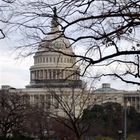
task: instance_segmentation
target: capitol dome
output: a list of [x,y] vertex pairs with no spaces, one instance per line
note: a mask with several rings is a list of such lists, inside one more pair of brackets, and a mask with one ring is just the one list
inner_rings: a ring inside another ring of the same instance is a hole
[[30,85],[27,86],[27,88],[32,88],[30,87],[36,88],[40,88],[49,86],[50,87],[80,87],[82,83],[79,77],[80,73],[80,69],[76,64],[75,66],[76,58],[74,57],[74,53],[73,51],[69,40],[63,36],[61,32],[59,29],[59,24],[56,15],[54,15],[54,16],[51,23],[51,30],[45,38],[41,40],[40,44],[39,44],[37,52],[35,53],[34,60],[34,64],[30,69]]

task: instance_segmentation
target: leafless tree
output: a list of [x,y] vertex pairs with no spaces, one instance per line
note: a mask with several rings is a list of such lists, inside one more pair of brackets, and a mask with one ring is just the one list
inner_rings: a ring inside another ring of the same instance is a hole
[[[77,64],[78,63],[84,64],[83,69],[81,75],[83,75],[87,72],[86,76],[93,78],[100,78],[103,76],[113,76],[125,82],[140,85],[139,79],[140,77],[140,67],[139,69],[140,61],[139,55],[140,53],[139,30],[140,20],[140,4],[139,0],[99,0],[84,0],[80,1],[76,0],[72,1],[71,0],[63,1],[65,0],[55,1],[36,0],[32,1],[15,1],[14,4],[16,7],[14,10],[15,16],[9,22],[13,28],[13,26],[22,31],[22,35],[26,35],[28,37],[27,41],[23,46],[22,52],[26,52],[27,56],[27,47],[31,54],[37,45],[35,44],[40,42],[40,39],[47,35],[48,31],[50,30],[50,26],[49,22],[54,16],[58,18],[57,23],[60,27],[60,34],[57,38],[62,36],[70,40],[72,44],[68,47],[75,47],[76,50],[80,50],[80,52],[75,55],[66,54],[60,50],[59,52],[69,56],[78,58]],[[91,70],[95,72],[90,73],[88,69],[93,69]],[[55,13],[57,8],[57,14]],[[35,39],[35,41],[32,40]]]
[[[65,89],[61,89],[57,90],[57,91],[53,89],[49,89],[49,92],[52,97],[51,105],[50,108],[51,108],[50,117],[56,121],[55,125],[54,125],[55,127],[57,123],[59,128],[60,129],[55,129],[57,134],[64,137],[69,140],[69,139],[82,140],[84,135],[88,130],[90,125],[90,123],[84,121],[86,120],[82,117],[83,115],[83,111],[91,105],[92,99],[90,93],[85,91],[85,88],[81,89],[72,88],[70,91]],[[71,137],[69,136],[70,134],[71,136]],[[63,132],[65,133],[60,133]]]
[[15,0],[1,0],[0,3],[0,27],[1,25],[0,30],[0,39],[3,39],[7,36],[9,28],[8,30],[8,27],[6,30],[6,27],[9,21],[12,17],[13,13],[12,9],[12,5],[10,4],[13,4]]
[[37,137],[42,140],[45,140],[48,136],[49,138],[49,134],[51,130],[51,124],[49,116],[50,113],[49,109],[45,108],[41,105],[31,105],[30,103],[30,106],[26,112],[26,115],[23,128],[24,128],[24,134],[25,134],[30,137]]
[[21,133],[20,131],[23,124],[25,115],[25,111],[27,107],[27,99],[25,95],[23,96],[18,94],[14,92],[12,93],[8,92],[8,90],[1,90],[0,93],[0,125],[0,136],[6,139],[8,137],[12,135],[17,135]]

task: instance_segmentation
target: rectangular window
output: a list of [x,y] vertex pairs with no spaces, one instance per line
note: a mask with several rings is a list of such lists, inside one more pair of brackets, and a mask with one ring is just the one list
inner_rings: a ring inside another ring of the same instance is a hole
[[43,63],[45,63],[45,57],[43,57]]
[[48,62],[48,57],[46,57],[46,62]]

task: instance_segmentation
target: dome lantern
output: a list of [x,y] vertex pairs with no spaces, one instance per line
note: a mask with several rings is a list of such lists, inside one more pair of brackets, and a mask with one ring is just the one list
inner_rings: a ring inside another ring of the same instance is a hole
[[41,51],[57,51],[57,50],[65,52],[69,54],[73,54],[72,48],[70,46],[70,42],[62,33],[59,29],[59,23],[57,13],[56,7],[54,7],[53,13],[54,13],[52,18],[51,25],[51,30],[47,35],[47,36],[43,38],[38,47],[38,50]]
[[56,7],[54,7],[53,12],[54,13],[52,18],[51,25],[51,32],[58,31],[59,31],[59,24],[57,16],[58,18],[57,14],[57,10]]

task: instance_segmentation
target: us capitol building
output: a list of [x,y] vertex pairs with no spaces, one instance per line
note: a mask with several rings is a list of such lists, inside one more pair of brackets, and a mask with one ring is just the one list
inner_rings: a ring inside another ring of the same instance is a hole
[[[6,84],[2,86],[1,90],[7,90],[12,93],[15,92],[23,95],[24,94],[28,95],[31,104],[40,105],[50,108],[54,110],[64,116],[63,112],[59,108],[59,103],[57,100],[56,96],[62,97],[67,102],[71,102],[72,105],[79,104],[82,102],[84,96],[86,99],[88,94],[89,98],[86,101],[85,107],[96,104],[101,104],[107,102],[116,102],[122,104],[125,102],[129,101],[130,105],[134,106],[136,110],[140,112],[140,91],[129,91],[119,90],[111,88],[110,84],[106,83],[102,84],[102,87],[96,90],[91,91],[85,90],[83,92],[83,83],[80,79],[80,70],[79,66],[75,65],[76,61],[76,57],[74,57],[74,53],[71,47],[68,47],[71,45],[68,39],[64,38],[60,32],[58,22],[55,15],[51,22],[51,30],[48,34],[41,42],[38,46],[38,49],[34,56],[34,64],[30,68],[30,84],[25,87],[27,88],[22,89],[18,89],[12,88]],[[73,109],[77,113],[81,108],[77,107]],[[51,107],[52,102],[53,102],[53,106]],[[47,105],[46,103],[47,100]]]

